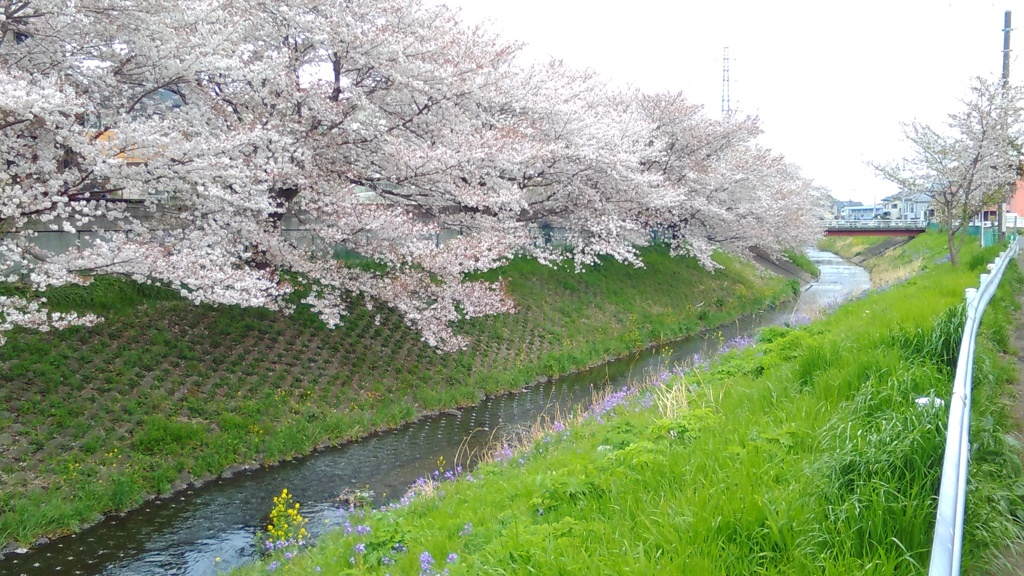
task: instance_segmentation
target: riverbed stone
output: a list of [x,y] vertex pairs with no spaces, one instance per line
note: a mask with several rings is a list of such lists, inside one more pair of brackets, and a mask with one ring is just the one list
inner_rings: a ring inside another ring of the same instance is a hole
[[170,493],[178,492],[182,490],[189,485],[192,479],[191,475],[187,471],[183,471],[179,476],[170,486]]
[[228,466],[221,475],[221,477],[226,479],[230,478],[240,472],[247,471],[247,466],[240,464],[233,464]]

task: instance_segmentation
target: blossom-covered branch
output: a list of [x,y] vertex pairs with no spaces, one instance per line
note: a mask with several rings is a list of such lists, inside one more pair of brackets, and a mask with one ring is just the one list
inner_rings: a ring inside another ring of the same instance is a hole
[[[465,343],[452,329],[457,319],[515,310],[502,284],[467,280],[467,273],[493,269],[519,254],[551,263],[568,257],[579,269],[605,255],[640,266],[637,248],[651,241],[651,229],[666,232],[675,252],[693,255],[711,269],[714,249],[745,255],[752,245],[774,251],[811,242],[820,232],[816,208],[821,192],[779,156],[757,144],[757,119],[711,120],[679,94],[652,95],[612,89],[592,72],[571,69],[560,62],[522,63],[517,44],[461,22],[455,11],[414,0],[241,1],[0,0],[0,195],[0,269],[8,280],[25,282],[30,293],[108,273],[173,287],[193,301],[291,310],[296,283],[305,283],[304,301],[332,327],[341,322],[355,293],[366,303],[392,306],[432,344],[447,351]],[[33,237],[44,230],[89,236],[60,254],[43,251]],[[533,240],[531,229],[539,226],[564,230],[566,246],[558,250]],[[359,267],[342,255],[352,253],[377,264]]]

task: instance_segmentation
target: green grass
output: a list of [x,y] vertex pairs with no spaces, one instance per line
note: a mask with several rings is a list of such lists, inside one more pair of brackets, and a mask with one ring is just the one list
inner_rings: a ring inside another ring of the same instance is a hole
[[851,259],[884,242],[890,238],[886,236],[830,236],[822,238],[817,245],[821,250],[832,252],[844,258]]
[[[356,513],[351,522],[369,527],[368,534],[328,533],[313,548],[286,562],[282,555],[236,571],[241,575],[266,573],[268,561],[283,562],[277,573],[302,574],[421,574],[422,553],[432,556],[435,573],[448,568],[450,574],[878,574],[924,574],[929,557],[944,442],[945,410],[919,407],[917,396],[948,398],[962,325],[963,288],[977,284],[979,269],[936,265],[907,281],[840,307],[832,316],[801,328],[767,328],[754,346],[726,355],[709,369],[658,376],[606,413],[562,419],[568,429],[543,422],[513,456],[483,465],[455,482],[419,485],[409,504],[393,510]],[[971,473],[965,551],[966,574],[979,573],[993,552],[1024,537],[1024,493],[1018,449],[1005,435],[1011,423],[1003,399],[1017,369],[1006,357],[1023,279],[1013,265],[984,318],[975,367]],[[907,250],[924,250],[930,239],[911,242]]]
[[665,248],[644,251],[645,270],[610,262],[581,274],[518,260],[484,277],[503,277],[520,310],[517,314],[473,319],[458,327],[473,340],[467,351],[443,355],[428,346],[390,310],[353,305],[344,325],[329,331],[306,310],[287,317],[263,310],[192,305],[171,291],[112,279],[98,279],[89,287],[63,287],[46,294],[56,309],[96,310],[107,318],[99,326],[46,333],[16,330],[0,350],[0,539],[28,544],[38,537],[65,534],[105,513],[136,507],[146,494],[163,494],[190,481],[209,479],[235,464],[263,464],[286,459],[411,420],[425,413],[476,403],[486,395],[520,388],[542,377],[563,374],[667,340],[679,338],[791,297],[793,288],[786,280],[759,274],[753,266],[723,255],[716,257],[724,268],[708,274],[693,259],[670,258]]
[[820,275],[820,271],[816,265],[809,259],[805,253],[792,250],[787,250],[783,253],[790,261],[801,269],[809,274],[814,278],[818,278]]

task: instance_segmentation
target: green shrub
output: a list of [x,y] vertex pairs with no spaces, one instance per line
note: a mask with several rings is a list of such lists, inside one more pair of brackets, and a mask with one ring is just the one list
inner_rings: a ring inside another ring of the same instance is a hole
[[176,456],[203,445],[207,432],[205,427],[189,422],[174,421],[162,416],[151,416],[146,418],[132,441],[135,449],[145,454],[156,455]]

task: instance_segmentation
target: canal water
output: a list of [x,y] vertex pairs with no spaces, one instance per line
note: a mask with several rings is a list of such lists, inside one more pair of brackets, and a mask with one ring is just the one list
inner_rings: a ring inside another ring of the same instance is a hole
[[417,478],[433,473],[442,457],[448,468],[466,462],[465,454],[483,449],[491,439],[547,416],[588,404],[595,392],[608,387],[620,387],[656,368],[694,361],[695,355],[712,355],[723,341],[752,334],[758,327],[805,321],[871,287],[867,272],[829,253],[812,250],[809,255],[822,271],[820,279],[805,289],[797,302],[670,345],[511,394],[495,397],[462,411],[433,416],[399,428],[272,467],[242,473],[164,498],[152,500],[122,517],[111,517],[84,531],[0,560],[0,576],[49,576],[67,574],[90,576],[215,576],[252,559],[257,528],[265,523],[274,496],[286,487],[302,505],[310,533],[318,533],[344,522],[347,514],[335,499],[346,489],[373,490],[376,506],[399,499]]
[[850,263],[831,253],[817,250],[808,250],[808,256],[818,267],[821,273],[818,281],[809,285],[800,297],[797,304],[797,313],[813,317],[825,313],[844,301],[859,294],[870,287],[870,277],[866,270]]

